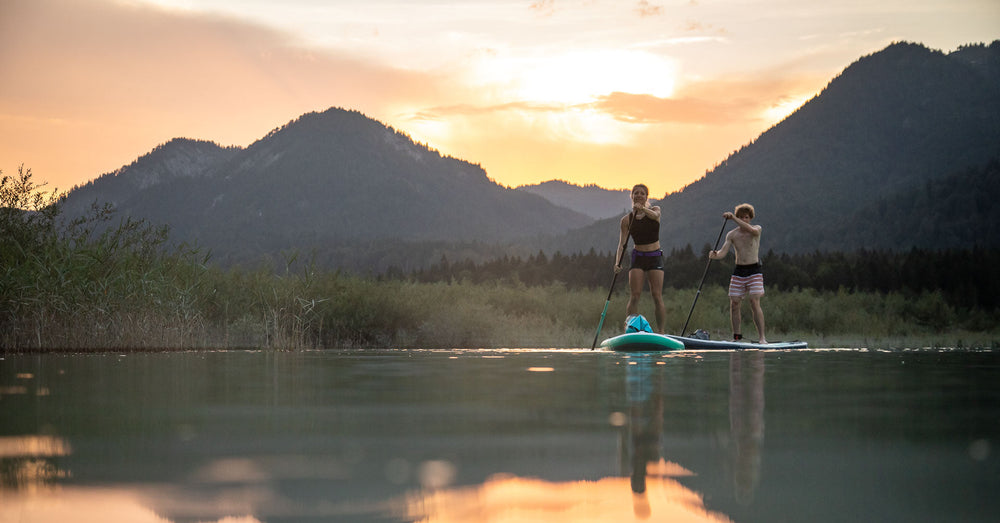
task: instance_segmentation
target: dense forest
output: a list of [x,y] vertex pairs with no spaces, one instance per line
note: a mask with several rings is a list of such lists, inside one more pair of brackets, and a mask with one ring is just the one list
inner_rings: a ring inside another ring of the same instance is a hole
[[[915,248],[905,252],[861,250],[847,253],[817,251],[807,254],[768,253],[763,259],[766,286],[769,291],[804,289],[827,291],[898,293],[915,296],[928,292],[939,292],[948,304],[959,309],[994,309],[1000,306],[1000,279],[989,276],[1000,263],[1000,249],[990,248],[931,250]],[[612,278],[613,255],[592,250],[585,254],[564,255],[558,252],[550,256],[541,251],[527,258],[507,257],[483,263],[469,261],[451,262],[444,258],[432,267],[405,275],[400,270],[390,270],[386,277],[409,279],[419,282],[466,281],[474,283],[499,282],[519,283],[529,286],[546,286],[558,281],[570,288],[598,288],[610,285]],[[705,245],[698,256],[689,244],[686,248],[672,251],[665,259],[665,288],[686,289],[697,287],[705,271],[709,246]],[[727,286],[733,263],[731,258],[710,264],[705,285]],[[624,292],[626,285],[621,283],[619,290]]]

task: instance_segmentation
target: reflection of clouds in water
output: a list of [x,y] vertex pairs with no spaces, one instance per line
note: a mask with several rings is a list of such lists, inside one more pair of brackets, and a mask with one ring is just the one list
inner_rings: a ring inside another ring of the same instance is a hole
[[69,455],[71,451],[70,445],[62,438],[38,435],[28,435],[26,436],[16,436],[0,437],[0,458],[35,457],[52,457]]
[[635,520],[673,522],[719,522],[732,520],[722,514],[706,509],[701,495],[666,477],[663,473],[685,475],[691,474],[678,465],[662,461],[651,465],[649,470],[648,489],[649,495],[644,497],[642,511],[636,511],[634,497],[629,484],[629,478],[616,477],[590,481],[553,482],[532,478],[524,478],[508,475],[497,475],[477,486],[419,492],[406,497],[406,512],[398,515],[402,518],[433,523],[445,523],[475,521],[552,523],[557,522],[587,522],[630,521]]
[[[66,521],[81,523],[134,523],[184,521],[231,523],[257,523],[275,517],[346,518],[363,514],[386,514],[403,512],[401,500],[380,500],[334,503],[319,498],[308,502],[290,498],[276,486],[282,480],[345,480],[351,477],[351,459],[323,458],[300,455],[277,455],[248,458],[222,458],[210,461],[192,472],[187,483],[175,484],[154,484],[100,487],[78,487],[58,484],[57,480],[67,478],[70,474],[57,468],[53,459],[72,454],[71,447],[64,439],[46,436],[0,437],[0,469],[3,473],[0,491],[0,522],[62,523]],[[429,493],[452,485],[458,468],[447,460],[429,460],[412,467],[408,461],[397,458],[389,461],[385,469],[386,479],[395,484],[403,484],[413,478]]]
[[[479,521],[552,523],[559,522],[595,522],[640,520],[656,522],[731,522],[725,515],[705,509],[703,497],[670,477],[692,475],[678,464],[661,461],[648,466],[648,494],[637,501],[629,486],[629,478],[615,477],[591,481],[556,482],[498,474],[477,486],[446,488],[426,488],[396,499],[365,503],[329,504],[306,507],[284,498],[265,486],[237,486],[208,496],[165,486],[154,486],[119,488],[90,488],[68,487],[42,492],[13,491],[4,493],[4,503],[0,505],[0,521],[20,521],[36,523],[169,523],[180,519],[224,523],[260,523],[271,517],[295,517],[348,518],[363,515],[382,515],[431,523]],[[453,465],[443,461],[423,462],[418,473],[453,475]],[[169,519],[158,514],[171,514]]]
[[[143,498],[141,494],[130,489],[65,487],[60,489],[43,493],[33,493],[22,491],[3,494],[3,502],[0,506],[0,521],[16,521],[36,523],[62,523],[70,521],[77,523],[168,523],[172,521],[158,515]],[[220,523],[262,523],[257,518],[244,514],[205,521],[209,523],[216,521]]]
[[200,482],[213,483],[248,483],[263,482],[268,479],[268,474],[251,459],[230,458],[215,460],[199,470],[195,475],[195,479]]
[[456,476],[457,470],[455,466],[449,462],[444,460],[434,460],[424,462],[419,469],[418,475],[421,485],[426,489],[438,489],[450,485]]
[[51,489],[57,480],[66,478],[71,476],[70,472],[59,467],[54,459],[72,454],[71,445],[62,438],[40,435],[0,437],[0,494],[3,494],[5,489],[17,489],[29,492],[36,492],[43,489]]

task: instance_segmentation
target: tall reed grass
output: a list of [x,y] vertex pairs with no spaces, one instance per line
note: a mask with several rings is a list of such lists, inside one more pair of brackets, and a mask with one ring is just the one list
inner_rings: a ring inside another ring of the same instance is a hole
[[[202,268],[196,281],[187,274],[174,274],[175,279],[160,279],[157,288],[148,282],[133,285],[138,292],[124,297],[117,293],[121,303],[112,304],[101,289],[118,282],[100,282],[92,286],[96,294],[72,298],[85,307],[66,307],[70,299],[35,300],[20,307],[24,320],[1,338],[5,349],[91,349],[120,350],[221,348],[316,349],[354,347],[422,348],[533,347],[588,348],[593,340],[606,296],[604,289],[570,290],[561,285],[530,287],[508,284],[380,282],[339,274],[276,276],[267,271],[224,271]],[[913,303],[894,295],[832,293],[798,290],[765,296],[763,302],[770,340],[806,339],[812,346],[877,347],[961,346],[998,347],[1000,338],[996,328],[975,331],[940,323],[940,298],[929,294]],[[731,337],[728,299],[724,288],[704,288],[687,330],[706,329],[715,340]],[[694,294],[693,290],[667,293],[668,331],[677,333],[688,315]],[[621,333],[626,297],[621,291],[613,297],[600,338]],[[647,295],[640,305],[640,312],[652,318],[652,307]],[[745,309],[743,331],[750,337],[755,330]],[[955,312],[944,311],[953,321]]]

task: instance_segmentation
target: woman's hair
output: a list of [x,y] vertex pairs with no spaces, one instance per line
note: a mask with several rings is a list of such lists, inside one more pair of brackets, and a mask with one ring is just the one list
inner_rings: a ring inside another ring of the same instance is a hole
[[648,197],[649,191],[648,187],[644,184],[639,183],[641,184],[636,184],[632,189],[632,194],[634,194],[636,190],[640,188],[644,190]]
[[739,216],[741,211],[745,211],[749,213],[751,219],[755,217],[755,212],[754,208],[751,204],[747,203],[743,203],[735,207],[734,211],[734,215]]

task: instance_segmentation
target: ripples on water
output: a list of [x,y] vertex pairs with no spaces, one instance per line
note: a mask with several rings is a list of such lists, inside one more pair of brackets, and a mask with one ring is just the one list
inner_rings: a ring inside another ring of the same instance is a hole
[[584,350],[508,350],[262,352],[258,351],[64,355],[5,355],[0,369],[0,522],[332,521],[993,521],[1000,510],[995,494],[1000,488],[1000,353],[989,351],[867,351],[841,350],[716,352],[633,355]]

